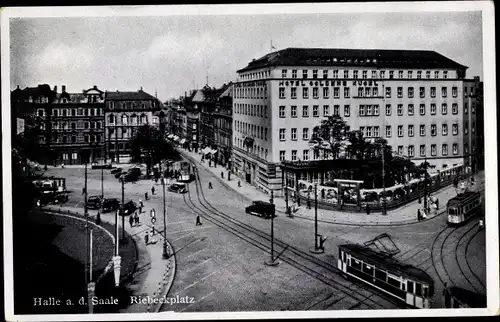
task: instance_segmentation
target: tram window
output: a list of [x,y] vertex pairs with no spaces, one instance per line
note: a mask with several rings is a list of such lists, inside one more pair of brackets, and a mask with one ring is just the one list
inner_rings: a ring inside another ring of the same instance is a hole
[[338,257],[339,259],[343,258],[342,255],[342,251],[339,247],[339,255]]
[[407,281],[407,290],[409,293],[413,293],[414,292],[414,288],[413,286],[414,282],[410,281]]
[[356,269],[361,270],[361,262],[359,260],[352,258],[351,259],[351,266]]
[[376,269],[375,272],[375,276],[376,278],[385,282],[387,278],[387,276],[386,272],[378,269]]
[[401,289],[404,291],[406,291],[406,284],[402,282],[401,285]]
[[395,279],[392,277],[388,275],[388,277],[387,282],[391,285],[396,286],[394,287],[400,288],[401,286],[401,285],[400,281]]
[[417,295],[421,295],[422,289],[422,285],[418,283],[416,283],[416,289],[415,294]]
[[423,285],[422,294],[423,297],[428,297],[428,287],[427,285]]
[[343,250],[342,252],[342,261],[345,262],[346,262],[346,254]]
[[368,274],[373,275],[373,267],[368,265],[365,263],[363,263],[363,272],[367,273]]

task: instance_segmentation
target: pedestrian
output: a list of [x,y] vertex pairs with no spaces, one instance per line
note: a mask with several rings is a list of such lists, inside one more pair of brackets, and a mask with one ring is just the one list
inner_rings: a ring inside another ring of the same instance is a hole
[[83,188],[82,189],[82,195],[84,195],[86,191],[85,187]]
[[366,214],[369,215],[370,215],[370,207],[368,203],[366,205]]
[[135,212],[134,215],[134,221],[137,226],[139,223],[139,216],[137,212]]
[[37,206],[37,207],[41,207],[41,203],[39,198],[36,202]]
[[209,167],[211,167],[211,163],[212,165],[210,158],[209,160]]
[[437,211],[439,208],[439,200],[437,197],[435,202],[436,208]]
[[97,213],[96,220],[96,224],[99,225],[101,224],[101,216],[99,210]]
[[151,189],[152,195],[156,194],[155,193],[155,189],[153,185]]
[[221,178],[223,179],[224,178],[224,174],[221,170]]
[[157,175],[155,178],[155,183],[158,183],[158,179],[159,179]]
[[308,199],[307,204],[307,209],[311,209],[311,201],[312,200]]
[[417,209],[417,219],[419,222],[422,218],[421,217],[421,213],[420,209],[421,208]]
[[324,237],[323,239],[323,235],[319,235],[319,244],[320,242],[319,249],[323,251],[324,251],[324,242],[326,241],[328,237]]
[[148,192],[145,192],[145,199],[146,201],[149,200],[148,196]]
[[134,225],[134,220],[135,222],[134,217],[132,214],[129,216],[129,221],[131,229]]
[[209,181],[208,187],[209,189],[213,189],[212,183],[210,182]]
[[196,220],[196,226],[202,225],[201,220],[199,215],[197,215]]
[[238,180],[238,187],[241,187],[241,182],[242,181]]
[[63,162],[61,165],[62,170],[63,169],[65,168],[65,164]]
[[149,243],[149,234],[146,230],[145,237],[144,235],[146,245],[150,244]]
[[484,223],[483,219],[480,219],[479,222],[479,228],[482,229],[484,228]]

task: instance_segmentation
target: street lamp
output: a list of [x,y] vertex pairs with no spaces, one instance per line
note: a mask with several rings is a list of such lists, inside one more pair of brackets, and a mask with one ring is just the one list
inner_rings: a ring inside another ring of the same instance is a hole
[[317,183],[315,183],[315,244],[314,249],[311,249],[310,251],[315,254],[325,253],[323,247],[319,247],[318,242],[318,227],[317,208]]
[[383,192],[382,203],[383,201],[382,210],[382,215],[386,215],[387,214],[386,201],[385,179],[385,148],[383,144],[382,147],[382,180]]
[[[279,262],[275,257],[274,259],[274,223],[275,211],[275,207],[271,208],[273,209],[271,215],[271,255],[270,259],[265,261],[265,265],[270,266],[276,266],[280,263]],[[273,204],[274,206],[273,199],[273,192],[271,189],[271,200],[270,198],[271,204]]]
[[163,252],[163,258],[167,260],[170,256],[168,250],[168,248],[166,236],[166,229],[167,211],[166,198],[165,191],[165,187],[167,179],[163,176],[162,175],[162,180],[163,200],[163,227],[164,233]]

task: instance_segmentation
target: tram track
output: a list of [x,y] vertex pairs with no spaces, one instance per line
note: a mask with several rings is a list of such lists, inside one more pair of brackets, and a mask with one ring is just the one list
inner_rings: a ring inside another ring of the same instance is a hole
[[[351,298],[358,302],[353,307],[353,309],[362,304],[373,309],[378,308],[387,308],[379,305],[376,301],[370,298],[376,295],[398,308],[402,305],[394,299],[381,295],[376,292],[367,296],[358,291],[353,289],[353,285],[359,286],[359,284],[349,282],[342,278],[338,274],[338,268],[296,248],[279,240],[275,239],[275,244],[278,248],[276,252],[277,254],[280,247],[282,252],[280,259],[301,271],[340,292],[346,297]],[[194,213],[202,216],[214,224],[254,246],[270,254],[270,237],[269,235],[222,212],[213,206],[207,201],[203,191],[198,173],[195,173],[195,182],[196,196],[192,195],[191,189],[188,189],[188,193],[183,196],[186,205],[192,209]],[[194,196],[198,199],[199,206],[193,200]],[[314,268],[310,267],[313,263]]]
[[468,256],[467,256],[469,248],[469,247],[473,239],[479,234],[480,230],[477,230],[467,242],[464,255],[466,264],[468,268],[474,277],[480,284],[484,290],[485,292],[486,290],[486,286],[483,282],[477,275],[471,267],[469,263]]
[[[476,229],[477,224],[475,224],[462,235],[456,244],[455,249],[455,260],[461,273],[469,285],[478,293],[482,293],[472,282],[467,276],[465,270],[460,263],[458,256],[459,248],[461,242],[475,227]],[[479,281],[480,281],[471,269],[467,259],[466,255],[464,255],[465,259],[466,262],[469,270],[475,278]],[[473,235],[467,242],[466,247],[470,244],[470,242],[473,238],[479,231],[480,230],[476,230],[476,231]]]

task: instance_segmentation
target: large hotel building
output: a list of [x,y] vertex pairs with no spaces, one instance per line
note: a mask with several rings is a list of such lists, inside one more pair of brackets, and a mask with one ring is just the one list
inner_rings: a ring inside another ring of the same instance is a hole
[[353,130],[361,130],[366,138],[384,137],[397,154],[407,156],[418,164],[426,159],[439,170],[453,165],[475,163],[468,157],[476,150],[476,111],[479,100],[476,96],[480,78],[466,79],[466,67],[434,51],[323,49],[287,48],[254,60],[238,72],[238,81],[234,86],[233,115],[233,154],[235,171],[245,180],[265,191],[274,190],[278,192],[282,188],[280,166],[281,161],[306,161],[319,159],[319,155],[312,152],[309,143],[314,127],[319,125],[322,119],[335,114],[341,116]]

